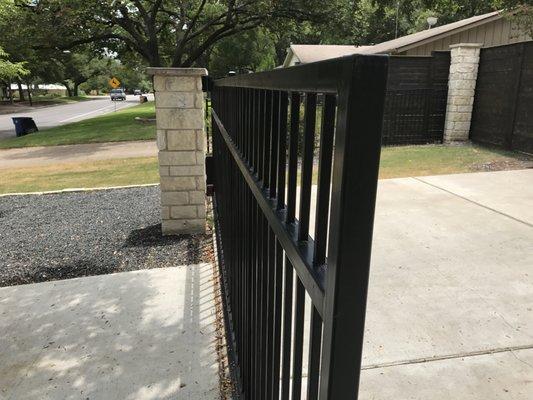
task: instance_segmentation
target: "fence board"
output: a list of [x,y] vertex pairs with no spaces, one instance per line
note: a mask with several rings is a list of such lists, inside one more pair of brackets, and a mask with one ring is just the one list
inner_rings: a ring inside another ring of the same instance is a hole
[[388,77],[383,124],[383,145],[441,143],[443,138],[447,96],[447,88],[450,58],[450,52],[436,52],[430,57],[409,57],[403,56],[391,57],[390,62]]
[[482,49],[480,56],[480,61],[472,119],[470,138],[474,141],[480,142],[529,153],[533,153],[533,41],[515,44]]

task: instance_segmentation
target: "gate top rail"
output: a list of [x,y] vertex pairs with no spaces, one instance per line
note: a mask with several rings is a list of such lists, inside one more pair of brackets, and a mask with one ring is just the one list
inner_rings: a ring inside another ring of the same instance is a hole
[[221,87],[240,87],[262,89],[293,91],[324,93],[339,93],[343,86],[347,84],[352,77],[353,73],[354,64],[363,59],[369,64],[380,65],[386,65],[389,56],[385,55],[360,56],[353,55],[306,64],[298,65],[287,68],[281,68],[268,71],[239,75],[218,79],[214,81],[215,85]]

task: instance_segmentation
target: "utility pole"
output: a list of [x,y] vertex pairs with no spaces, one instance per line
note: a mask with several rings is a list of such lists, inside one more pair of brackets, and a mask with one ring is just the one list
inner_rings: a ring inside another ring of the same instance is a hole
[[399,14],[400,4],[400,0],[397,1],[396,13],[395,30],[395,40],[398,36],[398,26]]

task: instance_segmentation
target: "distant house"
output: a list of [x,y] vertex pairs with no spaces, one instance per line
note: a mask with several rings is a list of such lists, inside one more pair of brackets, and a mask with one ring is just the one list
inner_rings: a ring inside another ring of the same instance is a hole
[[[32,85],[33,91],[38,91],[42,93],[51,94],[56,94],[62,96],[66,96],[67,92],[64,85],[54,84],[40,84],[36,85]],[[16,84],[11,84],[11,90],[16,93],[20,87]],[[21,86],[22,90],[27,91],[27,85],[23,84]]]
[[452,23],[436,27],[374,45],[364,46],[334,45],[304,45],[292,44],[288,50],[283,66],[286,67],[354,54],[386,54],[419,56],[431,55],[432,51],[449,50],[450,45],[461,43],[482,43],[484,48],[527,41],[533,39],[518,26],[506,17],[505,13],[501,11],[496,11],[487,14],[476,16]]

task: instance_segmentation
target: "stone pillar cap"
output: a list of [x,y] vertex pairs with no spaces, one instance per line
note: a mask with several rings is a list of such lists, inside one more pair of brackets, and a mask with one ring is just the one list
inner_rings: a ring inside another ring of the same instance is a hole
[[146,69],[147,74],[155,76],[206,76],[209,74],[205,68],[177,68],[155,67],[151,67]]
[[459,43],[455,44],[449,45],[450,49],[462,47],[471,48],[481,48],[483,45],[483,43]]

